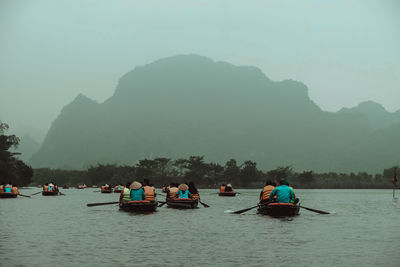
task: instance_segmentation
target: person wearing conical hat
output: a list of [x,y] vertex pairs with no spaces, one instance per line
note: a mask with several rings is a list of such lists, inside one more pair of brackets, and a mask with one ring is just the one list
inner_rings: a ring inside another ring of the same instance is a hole
[[233,192],[234,191],[232,185],[231,184],[227,184],[225,188],[225,192]]
[[192,196],[188,189],[189,189],[189,186],[185,184],[180,184],[178,187],[179,191],[176,194],[177,198],[182,199],[182,198],[187,199],[192,197]]
[[135,181],[131,183],[130,188],[131,189],[130,191],[131,201],[138,201],[145,200],[145,195],[144,191],[142,187],[142,184],[136,181]]

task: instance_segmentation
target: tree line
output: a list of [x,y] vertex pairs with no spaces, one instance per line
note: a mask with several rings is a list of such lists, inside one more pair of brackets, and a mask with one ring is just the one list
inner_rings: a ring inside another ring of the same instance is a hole
[[367,189],[392,188],[393,167],[383,170],[382,174],[369,174],[364,172],[354,173],[316,173],[312,171],[295,172],[291,166],[281,166],[265,172],[258,169],[255,162],[248,160],[240,164],[234,159],[230,159],[223,165],[214,162],[209,163],[204,161],[204,156],[190,156],[189,158],[173,159],[161,157],[153,159],[143,159],[133,166],[110,164],[100,164],[90,167],[86,170],[67,170],[42,168],[34,170],[33,184],[43,184],[52,181],[59,185],[75,186],[79,184],[98,185],[107,183],[113,185],[135,180],[141,181],[147,177],[156,187],[160,187],[171,182],[185,182],[194,181],[199,188],[216,188],[223,183],[230,183],[236,188],[259,188],[264,186],[266,180],[272,180],[277,182],[281,179],[287,179],[294,188],[363,188]]
[[17,136],[13,135],[6,135],[6,132],[9,128],[8,124],[0,122],[0,184],[6,184],[8,183],[20,186],[28,185],[31,181],[33,174],[33,169],[22,161],[17,158],[18,153],[9,151],[10,149],[18,147],[20,140]]

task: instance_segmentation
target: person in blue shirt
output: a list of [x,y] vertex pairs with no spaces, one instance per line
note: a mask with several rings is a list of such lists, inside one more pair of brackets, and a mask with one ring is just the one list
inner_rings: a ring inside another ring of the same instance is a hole
[[179,191],[176,194],[177,198],[181,199],[184,198],[192,198],[192,194],[190,193],[188,189],[189,189],[189,186],[185,184],[180,184],[178,187]]
[[144,191],[142,187],[142,184],[136,181],[134,181],[130,186],[130,191],[131,201],[138,201],[145,200],[145,195]]
[[273,199],[274,196],[276,196],[276,202],[283,203],[290,203],[291,200],[294,199],[293,191],[285,184],[285,180],[280,180],[280,186],[276,187],[271,193],[269,197],[269,199]]

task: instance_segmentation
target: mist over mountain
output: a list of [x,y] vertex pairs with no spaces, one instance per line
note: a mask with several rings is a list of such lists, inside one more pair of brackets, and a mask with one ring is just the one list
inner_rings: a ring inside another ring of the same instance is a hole
[[18,157],[18,158],[27,163],[29,163],[29,161],[33,154],[34,154],[38,151],[40,147],[40,143],[38,142],[34,139],[28,133],[20,138],[20,142],[17,148],[17,149],[12,150],[19,153],[21,153]]
[[400,132],[399,113],[389,113],[374,102],[363,103],[352,109],[343,109],[336,113],[322,111],[309,97],[307,87],[302,83],[291,80],[276,82],[271,80],[257,68],[248,66],[237,66],[224,62],[216,62],[204,57],[193,55],[182,55],[162,59],[147,65],[138,67],[122,76],[113,96],[101,104],[81,95],[63,109],[52,125],[38,153],[32,157],[31,162],[34,167],[83,168],[99,163],[133,164],[140,159],[151,157],[165,157],[178,158],[204,154],[207,160],[224,163],[231,158],[256,161],[261,168],[268,169],[284,165],[291,165],[298,170],[333,171],[362,171],[377,172],[396,163],[395,151],[399,151],[399,145],[394,142]]

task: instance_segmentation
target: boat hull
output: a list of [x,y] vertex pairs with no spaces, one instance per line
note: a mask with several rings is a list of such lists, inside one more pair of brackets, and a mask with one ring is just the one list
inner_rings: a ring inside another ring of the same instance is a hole
[[108,190],[101,190],[101,193],[112,193],[112,189]]
[[45,196],[57,196],[58,194],[58,192],[56,191],[42,191],[42,195]]
[[184,209],[192,209],[197,208],[198,204],[198,200],[196,199],[168,199],[167,198],[166,203],[169,208]]
[[120,210],[123,210],[129,212],[142,213],[151,212],[155,212],[158,205],[158,202],[156,201],[130,201],[126,203],[120,203],[119,208],[120,206]]
[[3,192],[0,193],[0,198],[17,198],[18,194],[9,193]]
[[236,196],[236,192],[226,192],[222,193],[219,193],[219,196],[232,197]]
[[298,215],[300,207],[301,206],[290,203],[271,203],[267,204],[260,204],[258,208],[258,212],[259,214],[268,215],[274,217],[289,217]]

